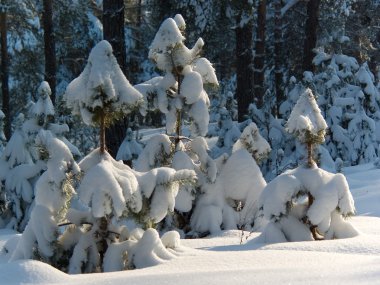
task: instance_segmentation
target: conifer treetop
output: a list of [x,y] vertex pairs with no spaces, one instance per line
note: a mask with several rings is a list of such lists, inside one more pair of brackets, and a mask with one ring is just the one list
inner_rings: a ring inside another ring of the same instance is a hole
[[112,52],[112,47],[108,41],[104,40],[96,45],[90,53],[86,67],[80,75],[69,84],[66,90],[65,97],[68,107],[72,108],[73,114],[81,115],[84,122],[89,125],[93,125],[98,123],[98,111],[101,110],[107,115],[109,123],[121,116],[129,113],[134,109],[140,106],[143,99],[142,95],[132,86],[124,75],[118,64],[116,59]]
[[308,87],[301,95],[291,113],[288,120],[286,125],[286,129],[289,133],[297,136],[301,142],[306,143],[321,143],[324,141],[324,137],[327,126],[326,122],[323,117],[312,92]]

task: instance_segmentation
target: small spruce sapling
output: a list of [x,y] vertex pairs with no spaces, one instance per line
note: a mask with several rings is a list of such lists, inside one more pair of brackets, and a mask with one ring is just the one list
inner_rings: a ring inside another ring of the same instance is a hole
[[[182,16],[178,14],[173,18],[168,18],[161,25],[150,47],[149,57],[164,74],[141,84],[135,86],[148,100],[147,109],[159,109],[166,117],[166,133],[173,136],[174,144],[166,134],[152,139],[160,140],[165,151],[159,154],[161,165],[172,167],[177,170],[192,169],[199,175],[197,184],[195,188],[200,189],[203,180],[215,181],[215,175],[211,174],[215,168],[215,164],[207,154],[208,147],[206,141],[201,139],[208,131],[209,117],[208,108],[210,104],[205,88],[206,85],[218,86],[218,81],[211,63],[206,58],[200,57],[204,42],[200,37],[191,50],[184,44],[185,38],[184,36],[186,25]],[[195,195],[194,187],[182,186],[176,199],[176,209],[182,213],[185,209],[190,212]],[[149,142],[136,164],[138,170],[148,170],[159,161],[155,159],[146,160],[159,149]],[[183,125],[186,117],[191,120],[190,135],[197,142],[193,144],[191,140],[183,137]],[[208,179],[202,179],[205,174]],[[196,145],[197,150],[191,148]],[[168,137],[163,140],[163,136]],[[200,163],[196,162],[199,158]]]
[[146,98],[150,97],[150,102],[149,108],[158,109],[166,115],[166,125],[167,133],[171,134],[175,133],[175,145],[178,146],[182,133],[183,116],[187,115],[192,120],[191,131],[192,137],[207,135],[209,118],[208,108],[210,104],[208,96],[204,88],[204,84],[218,85],[218,81],[216,77],[214,69],[211,64],[207,59],[200,56],[204,43],[203,39],[199,38],[192,49],[187,48],[184,43],[185,39],[184,35],[186,26],[185,22],[182,16],[178,14],[173,18],[169,18],[164,21],[160,27],[150,47],[149,57],[164,74],[164,77],[156,77],[144,83],[137,85],[136,88],[143,93]]
[[317,167],[312,158],[311,148],[314,144],[323,142],[323,137],[327,126],[310,89],[306,89],[299,99],[293,110],[287,123],[288,131],[296,136],[300,141],[308,146],[308,156],[306,165],[302,165],[295,169],[283,173],[270,182],[263,191],[259,203],[265,217],[269,222],[263,232],[263,236],[266,242],[278,242],[312,240],[343,238],[352,237],[358,234],[357,230],[344,220],[355,213],[354,202],[345,177],[341,174],[333,174]]

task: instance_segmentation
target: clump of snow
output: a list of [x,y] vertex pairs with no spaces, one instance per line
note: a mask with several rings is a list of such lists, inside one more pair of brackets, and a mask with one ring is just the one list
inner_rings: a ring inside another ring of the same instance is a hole
[[195,60],[193,70],[198,73],[202,75],[203,83],[208,83],[217,85],[219,84],[215,74],[215,71],[208,59],[204,58],[199,58]]
[[119,149],[116,155],[116,160],[119,160],[130,161],[138,158],[143,149],[142,145],[136,140],[133,137],[133,132],[131,128],[128,128],[126,132],[126,136],[123,141],[119,148]]
[[49,86],[48,82],[44,81],[43,81],[38,88],[37,92],[39,96],[39,97],[36,103],[34,103],[30,111],[32,115],[37,116],[43,116],[45,117],[50,116],[54,116],[55,112],[53,104],[50,98],[51,92],[50,86]]
[[[237,225],[250,229],[257,220],[258,205],[257,202],[260,195],[266,184],[260,170],[252,156],[244,149],[240,149],[235,152],[229,157],[221,168],[217,177],[215,183],[209,184],[203,189],[204,193],[199,198],[196,204],[191,220],[191,225],[193,230],[201,233],[208,231],[212,233],[220,231],[223,223],[223,229],[236,229]],[[238,185],[235,181],[239,181]]]
[[[171,18],[167,18],[161,25],[150,47],[150,52],[149,57],[154,59],[154,53],[158,53],[167,52],[171,50],[178,44],[182,43],[184,39],[178,26],[175,20]],[[185,25],[184,20],[182,24],[181,26]]]
[[134,169],[138,171],[146,172],[155,167],[160,166],[168,166],[166,161],[167,157],[171,154],[172,148],[172,144],[169,137],[166,135],[160,134],[154,136],[150,138],[142,152],[139,156],[134,165]]

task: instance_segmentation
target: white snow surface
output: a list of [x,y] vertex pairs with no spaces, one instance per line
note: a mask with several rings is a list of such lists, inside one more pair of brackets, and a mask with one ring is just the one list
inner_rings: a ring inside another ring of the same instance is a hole
[[[138,285],[153,284],[219,284],[217,285],[243,283],[260,284],[379,284],[380,276],[380,193],[379,184],[380,170],[375,168],[372,163],[344,169],[345,174],[355,201],[357,215],[349,220],[360,232],[359,236],[353,238],[323,241],[264,244],[259,237],[259,233],[244,233],[243,239],[240,231],[225,231],[208,238],[189,240],[181,240],[176,252],[177,258],[168,260],[155,266],[141,269],[108,273],[68,275],[42,262],[29,260],[7,262],[9,257],[3,251],[0,255],[0,276],[1,284],[71,284],[75,285],[100,284],[134,284]],[[0,230],[0,247],[4,246],[8,240],[7,247],[11,248],[14,240],[18,235],[9,230]],[[244,244],[239,244],[242,238]]]

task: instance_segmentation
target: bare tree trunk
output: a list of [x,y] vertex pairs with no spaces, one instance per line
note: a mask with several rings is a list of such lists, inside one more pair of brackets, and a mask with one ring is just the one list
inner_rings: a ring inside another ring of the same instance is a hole
[[44,30],[44,41],[45,63],[45,80],[49,83],[51,90],[51,99],[54,105],[55,104],[56,90],[55,92],[56,86],[56,60],[55,43],[55,39],[53,27],[53,13],[52,0],[43,0],[43,9],[42,18]]
[[104,39],[108,41],[111,45],[113,49],[113,52],[123,73],[127,75],[126,54],[125,36],[124,27],[124,0],[103,0],[103,35]]
[[304,71],[314,71],[314,66],[312,62],[315,55],[313,50],[316,46],[317,38],[317,31],[319,20],[318,22],[319,14],[320,0],[309,0],[307,7],[307,18],[305,26],[305,39],[304,46],[303,67]]
[[106,137],[105,132],[106,134],[105,121],[105,115],[103,110],[100,112],[102,112],[100,118],[100,133],[99,137],[100,141],[100,153],[103,154],[106,152]]
[[265,40],[266,18],[266,0],[259,0],[258,9],[257,7],[258,12],[257,21],[257,30],[255,44],[254,72],[254,99],[257,106],[260,109],[263,105],[263,99],[265,90],[264,85],[264,75],[265,53]]
[[4,113],[5,117],[4,122],[5,123],[4,132],[7,140],[9,140],[11,136],[11,119],[9,101],[9,82],[8,84],[9,78],[9,63],[7,47],[7,17],[6,13],[7,11],[7,7],[2,5],[0,8],[1,9],[0,13],[1,47],[1,71],[2,93],[2,109]]
[[[237,80],[236,97],[238,104],[238,121],[241,122],[245,120],[248,112],[248,108],[251,103],[253,103],[254,96],[253,95],[253,56],[252,52],[253,48],[253,41],[252,37],[253,33],[253,22],[251,18],[243,27],[239,25],[235,28],[236,42],[236,59],[237,57],[236,72]],[[241,14],[237,21],[239,24]]]
[[133,49],[133,51],[129,51],[131,55],[130,58],[129,64],[130,76],[131,79],[134,78],[134,80],[130,80],[136,82],[137,76],[141,69],[140,64],[140,56],[139,52],[144,48],[141,46],[142,40],[141,26],[142,22],[142,0],[137,0],[135,5],[137,6],[132,8],[131,7],[131,12],[129,13],[130,17],[134,20],[133,27],[134,27],[133,32],[133,36],[135,39],[135,46]]
[[[109,41],[113,49],[113,52],[123,73],[127,75],[126,52],[125,40],[124,25],[124,0],[103,0],[103,36],[105,40]],[[106,136],[108,143],[108,151],[114,158],[125,136],[128,125],[127,119],[118,122],[106,129]]]
[[281,11],[282,5],[282,0],[276,0],[275,5],[275,16],[274,21],[275,25],[274,32],[274,62],[275,84],[276,102],[276,106],[275,115],[278,116],[279,114],[279,110],[281,103],[285,100],[284,96],[283,87],[283,75],[282,54],[283,32]]

